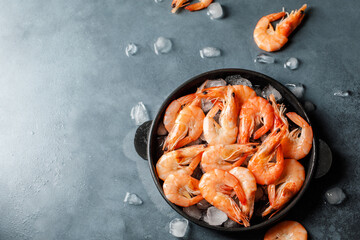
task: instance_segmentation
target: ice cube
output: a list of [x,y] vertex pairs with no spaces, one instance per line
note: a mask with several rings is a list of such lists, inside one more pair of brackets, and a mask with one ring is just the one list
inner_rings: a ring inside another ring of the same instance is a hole
[[126,47],[125,52],[128,57],[135,55],[137,53],[138,49],[137,45],[133,43],[129,43]]
[[131,205],[140,205],[144,202],[135,194],[127,192],[124,199],[124,202],[126,202]]
[[229,218],[226,222],[225,220],[224,227],[228,228],[232,228],[240,226],[238,223],[230,219]]
[[210,100],[202,99],[201,102],[202,109],[204,113],[207,113],[213,106],[213,104]]
[[200,54],[201,58],[212,58],[221,56],[221,52],[220,49],[213,47],[206,47],[200,50]]
[[290,91],[298,98],[302,98],[304,94],[304,85],[300,83],[296,83],[298,84],[285,84]]
[[131,110],[131,117],[134,121],[137,126],[138,124],[138,126],[147,121],[150,120],[149,117],[148,113],[143,103],[141,102],[138,103],[138,104],[134,106]]
[[192,206],[183,208],[183,211],[188,215],[198,220],[201,218],[202,214],[200,210],[194,205]]
[[169,224],[169,230],[170,234],[171,234],[176,237],[184,237],[186,233],[188,225],[188,220],[184,219],[174,218]]
[[288,59],[284,64],[284,68],[287,68],[293,70],[297,69],[299,65],[299,60],[296,58],[292,57]]
[[313,103],[309,101],[305,101],[303,105],[306,111],[309,112],[313,111],[317,108],[316,107]]
[[325,194],[326,201],[330,204],[335,205],[342,203],[346,197],[346,196],[342,189],[338,187],[334,187],[334,188],[328,190]]
[[207,14],[212,20],[221,18],[223,15],[223,10],[221,4],[217,2],[210,4],[207,9],[208,9]]
[[255,59],[254,62],[265,63],[270,64],[275,63],[275,58],[267,54],[263,53],[259,54],[258,54]]
[[258,96],[262,96],[262,90],[260,85],[254,85],[253,88],[256,93]]
[[153,0],[156,2],[154,3],[160,3],[164,1],[162,0]]
[[172,48],[172,43],[170,39],[163,37],[159,37],[154,44],[154,50],[157,55],[164,54],[170,52]]
[[221,79],[211,80],[207,80],[205,86],[205,88],[215,87],[222,86],[226,86],[227,84],[227,82],[223,79],[219,78]]
[[272,94],[273,94],[276,100],[276,101],[280,101],[282,98],[282,96],[273,86],[269,85],[265,87],[262,92],[262,97],[267,98]]
[[162,136],[167,135],[168,132],[167,131],[163,123],[164,122],[160,122],[160,123],[157,130],[157,135]]
[[204,199],[202,200],[196,204],[197,207],[202,210],[208,209],[211,205],[211,204]]
[[208,223],[209,225],[218,226],[225,222],[228,218],[226,213],[223,212],[215,207],[209,207],[207,210],[206,216],[204,216],[204,221]]
[[226,77],[226,82],[232,85],[246,85],[244,86],[252,87],[252,83],[247,79],[240,76],[242,75],[234,75]]
[[350,92],[348,91],[336,91],[334,94],[334,96],[342,97],[346,97],[350,96]]

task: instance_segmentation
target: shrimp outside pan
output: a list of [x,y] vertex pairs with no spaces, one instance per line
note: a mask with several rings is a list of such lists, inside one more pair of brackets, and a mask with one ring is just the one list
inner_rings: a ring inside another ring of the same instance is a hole
[[264,240],[307,240],[307,232],[305,228],[299,223],[295,221],[283,221],[271,228],[267,231],[264,237]]
[[280,50],[288,41],[288,37],[295,29],[301,22],[305,15],[306,4],[304,4],[299,10],[293,11],[284,19],[277,24],[275,31],[271,23],[282,18],[287,14],[284,12],[270,14],[261,18],[258,22],[254,30],[253,36],[256,44],[261,49],[269,52],[276,51]]
[[245,193],[238,179],[234,176],[228,172],[223,170],[215,169],[211,171],[204,174],[201,178],[199,184],[200,191],[202,196],[211,204],[220,210],[227,214],[228,217],[237,223],[242,224],[246,227],[250,226],[248,217],[242,212],[240,207],[236,203],[230,196],[234,191],[239,200],[241,204],[246,205],[247,202]]
[[202,154],[206,148],[204,145],[195,145],[188,147],[179,149],[174,151],[168,152],[162,155],[156,164],[156,170],[160,179],[164,180],[171,174],[177,172],[187,173],[185,174],[191,175],[201,160]]
[[293,159],[285,159],[285,167],[283,172],[280,178],[275,183],[268,186],[268,195],[270,206],[262,213],[263,217],[269,215],[272,211],[276,211],[270,216],[270,218],[285,206],[286,202],[287,204],[291,198],[298,193],[303,185],[305,178],[305,172],[304,168],[297,160]]
[[251,171],[246,168],[242,167],[236,167],[232,169],[229,172],[238,179],[244,191],[246,199],[246,204],[240,204],[241,211],[250,219],[252,217],[254,209],[255,196],[257,189],[256,179],[255,178],[251,172]]
[[213,1],[214,0],[201,0],[198,2],[185,7],[186,10],[192,11],[196,11],[201,10],[208,7]]
[[183,207],[189,207],[199,202],[204,198],[200,194],[199,186],[199,181],[187,174],[183,173],[173,173],[168,176],[165,180],[163,186],[164,193],[168,200],[177,205]]
[[241,144],[221,145],[223,144],[208,147],[202,156],[201,165],[202,170],[206,172],[210,171],[214,169],[221,169],[227,171],[231,170],[233,168],[241,165],[245,159],[245,157],[256,152],[257,148],[256,144],[251,143],[249,144]]

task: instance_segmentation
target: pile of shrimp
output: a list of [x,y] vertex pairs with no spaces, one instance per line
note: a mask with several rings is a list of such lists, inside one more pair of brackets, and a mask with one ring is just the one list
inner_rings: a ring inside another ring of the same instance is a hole
[[[159,178],[164,181],[163,186],[164,193],[168,200],[177,205],[185,208],[205,200],[209,203],[225,213],[232,220],[246,227],[250,226],[250,222],[254,212],[263,218],[271,217],[284,207],[301,189],[305,179],[305,170],[299,160],[304,158],[312,149],[313,134],[311,126],[300,116],[294,112],[286,112],[285,106],[276,102],[275,98],[272,94],[266,99],[257,95],[252,88],[242,85],[230,85],[206,88],[209,79],[194,93],[187,95],[175,100],[167,107],[163,121],[164,126],[168,133],[163,144],[164,153],[157,162],[156,167]],[[208,112],[204,112],[203,107],[204,103],[211,104],[211,108]],[[291,131],[288,118],[299,127]],[[262,207],[254,202],[265,202]],[[258,205],[258,209],[253,208]]]

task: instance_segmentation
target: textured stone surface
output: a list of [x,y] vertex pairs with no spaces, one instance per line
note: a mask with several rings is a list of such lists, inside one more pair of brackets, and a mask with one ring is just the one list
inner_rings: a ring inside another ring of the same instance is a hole
[[[138,102],[143,101],[153,118],[164,99],[172,90],[194,75],[213,69],[234,67],[258,71],[285,83],[300,82],[307,87],[304,99],[313,102],[318,108],[310,114],[316,135],[326,141],[333,151],[333,166],[328,175],[319,180],[314,180],[311,187],[302,200],[286,218],[301,222],[307,229],[312,239],[356,239],[359,235],[359,188],[360,161],[358,152],[360,129],[358,125],[360,117],[359,73],[360,31],[354,25],[358,18],[359,1],[321,1],[309,2],[309,9],[302,25],[290,38],[288,45],[278,53],[272,53],[278,62],[270,65],[254,63],[253,59],[260,53],[252,38],[253,27],[261,16],[281,10],[284,3],[287,10],[300,7],[299,1],[221,1],[225,16],[217,21],[211,21],[204,11],[192,13],[181,11],[177,16],[170,13],[169,2],[123,0],[97,1],[3,1],[0,10],[0,85],[1,136],[0,164],[0,239],[169,239],[168,223],[178,215],[164,201],[153,183],[147,163],[136,155],[133,145],[135,127],[129,116],[131,107]],[[211,231],[191,224],[189,239],[238,239],[239,235]],[[325,190],[333,186],[339,186],[347,193],[348,199],[339,206],[326,205],[323,198]],[[154,53],[152,44],[160,35],[171,39],[174,48],[168,54],[159,56]],[[198,51],[207,45],[222,48],[222,57],[201,60]],[[122,202],[126,192],[136,193],[143,201],[143,205],[133,207]],[[283,68],[283,62],[290,57],[297,57],[302,63],[295,72]],[[138,53],[130,58],[124,54],[128,42],[134,42],[139,48]],[[334,90],[348,90],[353,93],[347,98],[333,97]],[[242,239],[260,239],[263,232],[245,235]]]

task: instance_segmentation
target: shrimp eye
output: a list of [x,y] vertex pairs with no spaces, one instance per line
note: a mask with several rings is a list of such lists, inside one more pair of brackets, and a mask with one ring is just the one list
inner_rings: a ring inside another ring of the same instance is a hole
[[300,14],[304,14],[304,11],[302,10],[300,10]]
[[177,5],[175,4],[176,3],[172,4],[172,8],[173,8]]
[[206,149],[208,147],[208,143],[205,143],[204,146]]
[[256,145],[253,145],[252,148],[255,149],[256,147]]
[[205,95],[209,93],[206,91],[203,92],[204,96]]
[[232,96],[233,97],[235,97],[235,93],[233,91]]
[[280,132],[280,128],[279,127],[276,131],[276,133],[279,133]]

